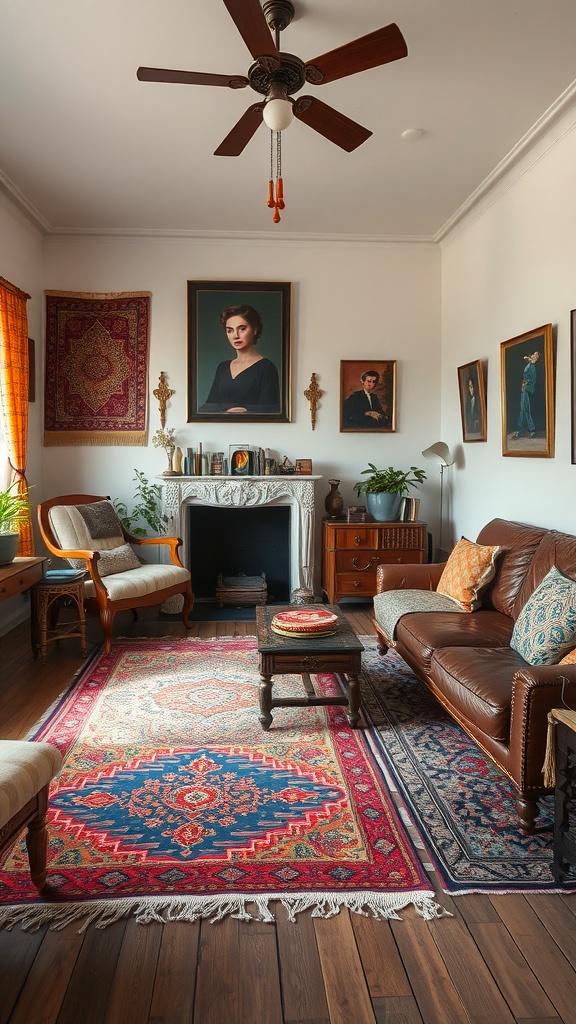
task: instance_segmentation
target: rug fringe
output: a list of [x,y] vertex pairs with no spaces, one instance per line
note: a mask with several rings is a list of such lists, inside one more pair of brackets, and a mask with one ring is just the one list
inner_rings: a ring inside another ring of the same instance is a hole
[[[102,930],[123,918],[133,916],[138,924],[178,922],[192,922],[203,918],[215,923],[227,916],[246,921],[274,922],[275,916],[269,904],[278,902],[286,909],[289,922],[296,923],[296,915],[311,909],[312,917],[330,918],[344,908],[365,917],[371,916],[377,920],[402,920],[398,912],[412,905],[419,916],[426,920],[452,915],[437,903],[433,894],[426,892],[399,893],[361,892],[343,893],[311,893],[293,894],[196,896],[176,897],[135,897],[102,901],[59,904],[55,902],[7,907],[0,910],[0,927],[9,930],[19,923],[23,931],[36,931],[47,924],[52,931],[61,930],[71,924],[84,919],[78,933],[84,932],[90,925]],[[255,912],[249,912],[248,906],[255,908]]]

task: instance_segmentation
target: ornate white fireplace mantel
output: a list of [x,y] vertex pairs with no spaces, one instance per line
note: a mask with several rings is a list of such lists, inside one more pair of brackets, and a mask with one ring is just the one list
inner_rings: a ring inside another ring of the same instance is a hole
[[190,562],[190,528],[187,507],[192,504],[223,507],[253,507],[267,505],[287,505],[291,508],[289,557],[290,573],[290,591],[301,589],[313,595],[314,565],[314,534],[315,512],[314,483],[320,476],[287,476],[262,477],[160,477],[163,499],[163,511],[170,519],[167,529],[169,534],[181,537],[183,542],[181,556],[183,562],[187,567]]

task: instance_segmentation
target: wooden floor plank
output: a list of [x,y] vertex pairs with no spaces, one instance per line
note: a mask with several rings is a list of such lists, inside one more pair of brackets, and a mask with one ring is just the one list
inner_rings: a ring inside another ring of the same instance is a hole
[[201,921],[194,1019],[194,1024],[221,1024],[226,1021],[237,1022],[241,990],[241,980],[238,951],[238,922],[230,917],[214,924],[207,921]]
[[389,922],[354,914],[351,920],[361,958],[364,972],[372,999],[380,997],[402,997],[411,996],[411,989]]
[[[576,923],[574,919],[574,915],[567,904],[550,894],[534,894],[528,893],[525,898],[528,903],[537,915],[572,966],[576,970]],[[572,906],[576,910],[576,893],[572,900]]]
[[163,928],[162,924],[155,922],[144,925],[139,924],[132,916],[127,923],[107,1006],[105,1020],[107,1024],[141,1024],[148,1020]]
[[86,932],[58,1017],[58,1024],[76,1024],[80,1018],[83,1024],[102,1024],[106,1019],[106,1009],[126,929],[126,919],[115,923],[104,929],[89,928]]
[[328,1024],[329,1018],[323,979],[313,921],[309,913],[298,914],[295,924],[288,920],[287,911],[281,905],[276,908],[278,950],[281,967],[281,982],[285,1024],[317,1024],[322,1020]]
[[533,971],[561,1019],[568,1024],[576,1023],[576,976],[572,967],[525,898],[519,895],[512,894],[507,896],[492,896],[491,900],[520,950]]
[[471,933],[503,996],[516,1018],[554,1017],[555,1010],[503,923],[473,924],[469,925]]
[[46,927],[33,933],[22,931],[18,925],[12,931],[0,930],[0,980],[1,986],[0,1009],[0,1024],[7,1024],[13,1009],[23,988],[25,981],[44,938],[46,931]]
[[392,922],[391,927],[421,1015],[426,1024],[470,1024],[470,1019],[465,1011],[454,983],[425,922],[405,919],[401,922]]
[[[377,1024],[423,1024],[423,1019],[419,1011],[414,997],[410,996],[399,996],[393,997],[378,998],[374,1000],[374,1007]],[[449,1024],[448,1018],[445,1024]]]
[[18,1002],[10,1019],[10,1024],[55,1024],[85,936],[72,926],[60,931],[47,931],[27,978]]
[[257,1020],[268,1024],[283,1024],[281,992],[277,951],[276,929],[274,924],[254,921],[240,921],[238,927],[239,953],[239,964],[241,972],[240,1003],[236,1019],[239,1024],[254,1024]]
[[375,1016],[348,912],[342,911],[330,919],[318,918],[314,919],[314,925],[324,980],[331,1024],[375,1024]]
[[189,1024],[193,1020],[197,962],[200,932],[199,922],[171,922],[163,927],[162,935],[150,1009],[148,1020],[149,1024]]

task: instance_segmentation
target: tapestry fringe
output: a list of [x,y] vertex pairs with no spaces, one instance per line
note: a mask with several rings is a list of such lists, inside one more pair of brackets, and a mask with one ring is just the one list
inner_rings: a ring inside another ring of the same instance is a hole
[[[311,917],[330,918],[346,908],[354,913],[381,921],[390,919],[402,920],[398,912],[412,905],[419,916],[426,920],[453,916],[435,901],[434,895],[428,892],[397,893],[371,892],[244,895],[150,897],[135,897],[97,902],[61,903],[53,902],[13,906],[0,909],[0,928],[10,930],[18,923],[24,931],[35,931],[47,924],[51,931],[59,931],[84,918],[79,934],[92,925],[98,929],[104,929],[124,918],[133,916],[138,924],[181,922],[192,922],[203,918],[215,923],[227,916],[240,920],[272,923],[276,919],[269,903],[278,902],[286,909],[289,922],[296,923],[296,914],[311,910]],[[248,906],[253,906],[256,912],[249,912]]]
[[43,442],[44,447],[63,446],[147,446],[148,442],[147,432],[143,431],[133,432],[112,432],[108,433],[102,432],[93,433],[89,432],[45,431]]
[[112,293],[92,293],[76,292],[53,290],[45,290],[44,294],[48,296],[52,296],[76,298],[102,300],[110,300],[126,298],[143,297],[151,297],[152,293],[149,291],[143,291]]

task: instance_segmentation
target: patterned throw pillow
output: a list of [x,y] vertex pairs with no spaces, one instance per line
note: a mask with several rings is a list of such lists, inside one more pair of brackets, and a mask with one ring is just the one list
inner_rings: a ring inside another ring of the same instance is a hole
[[576,582],[562,574],[556,567],[552,567],[528,600],[519,615],[514,627],[511,640],[511,647],[531,665],[557,664],[576,643]]
[[104,577],[116,573],[120,573],[135,568],[139,568],[142,564],[129,544],[125,544],[108,550],[101,550],[98,562],[98,571],[101,577]]
[[479,545],[462,537],[451,552],[438,584],[437,592],[453,599],[467,612],[475,611],[482,604],[478,593],[494,578],[496,557],[501,550],[500,546]]

